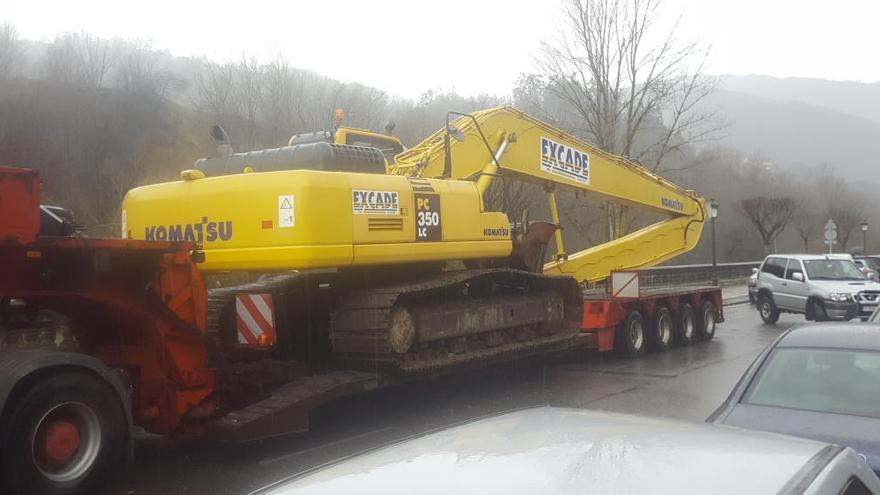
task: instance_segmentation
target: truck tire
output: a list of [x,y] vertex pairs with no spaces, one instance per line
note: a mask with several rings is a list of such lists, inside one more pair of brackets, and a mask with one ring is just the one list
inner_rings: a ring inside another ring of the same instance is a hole
[[667,307],[659,307],[655,313],[653,320],[651,335],[651,347],[654,352],[664,352],[669,348],[673,338],[673,329],[674,325],[672,313]]
[[701,305],[699,317],[697,323],[697,337],[702,341],[709,341],[714,338],[718,313],[715,305],[712,301],[706,300]]
[[695,321],[694,308],[688,303],[683,303],[680,307],[677,313],[676,323],[674,327],[674,338],[676,343],[680,346],[688,346],[693,342],[696,324]]
[[757,308],[762,319],[765,323],[772,324],[776,323],[778,321],[780,313],[778,309],[770,296],[766,294],[761,294],[758,298]]
[[115,392],[100,378],[84,372],[62,372],[50,375],[28,386],[29,390],[14,403],[4,422],[2,459],[0,459],[3,493],[54,494],[97,493],[112,473],[118,472],[124,461],[126,438],[126,422],[123,408]]
[[616,333],[615,349],[620,356],[628,358],[636,358],[643,354],[645,349],[645,334],[646,336],[643,314],[637,309],[630,311],[625,320],[619,324]]

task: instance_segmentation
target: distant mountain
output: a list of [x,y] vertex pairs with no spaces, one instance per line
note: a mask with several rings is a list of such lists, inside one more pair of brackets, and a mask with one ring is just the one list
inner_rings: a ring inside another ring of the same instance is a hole
[[721,76],[720,88],[766,98],[787,101],[795,101],[823,107],[880,122],[880,82],[870,83],[804,78],[778,78],[761,75],[750,75],[744,76],[727,75]]
[[[799,94],[801,98],[763,97],[727,89],[717,89],[705,102],[707,108],[713,108],[730,126],[722,132],[721,144],[739,149],[748,153],[758,153],[782,165],[810,166],[826,162],[843,174],[858,180],[880,183],[880,107],[877,120],[833,109],[828,104],[836,92],[846,93],[849,83],[840,83],[840,87],[835,91],[822,91],[823,97],[815,98],[824,105],[803,103],[800,98],[807,99],[808,92],[792,90],[790,96]],[[838,95],[836,106],[847,99]],[[831,89],[837,83],[825,81]],[[879,92],[873,104],[880,103]]]

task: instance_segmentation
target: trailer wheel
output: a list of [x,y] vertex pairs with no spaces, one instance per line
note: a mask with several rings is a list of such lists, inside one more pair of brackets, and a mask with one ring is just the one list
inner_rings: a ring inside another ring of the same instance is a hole
[[634,309],[629,313],[627,317],[618,327],[616,331],[616,337],[615,348],[621,356],[629,358],[635,358],[640,356],[645,351],[645,330],[644,319],[640,310]]
[[29,391],[16,402],[4,426],[1,466],[2,482],[8,493],[50,494],[96,493],[109,476],[119,469],[123,461],[126,436],[125,415],[116,393],[99,378],[82,372],[65,372],[51,375],[28,387]]
[[687,346],[691,344],[693,340],[695,331],[695,319],[693,307],[689,303],[683,303],[680,307],[677,314],[676,324],[674,328],[674,335],[676,343],[681,346]]
[[671,343],[673,336],[673,319],[671,311],[665,307],[659,307],[654,316],[651,337],[651,345],[653,350],[657,352],[662,352],[667,350]]
[[697,328],[697,334],[700,340],[705,341],[709,341],[713,339],[715,334],[717,318],[717,309],[715,305],[712,301],[707,300],[702,303]]

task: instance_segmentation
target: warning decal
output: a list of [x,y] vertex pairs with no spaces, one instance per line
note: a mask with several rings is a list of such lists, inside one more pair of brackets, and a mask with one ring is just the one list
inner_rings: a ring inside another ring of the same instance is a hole
[[352,190],[352,205],[354,214],[373,214],[396,215],[400,215],[400,209],[398,192],[394,191]]
[[294,206],[294,195],[278,195],[278,228],[289,228],[294,227],[295,223]]

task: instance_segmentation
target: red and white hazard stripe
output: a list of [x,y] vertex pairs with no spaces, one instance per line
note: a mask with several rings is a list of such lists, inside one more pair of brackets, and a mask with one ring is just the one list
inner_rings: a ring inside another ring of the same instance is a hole
[[270,294],[237,294],[236,299],[236,306],[238,343],[254,346],[269,346],[276,343],[276,334],[272,298]]

